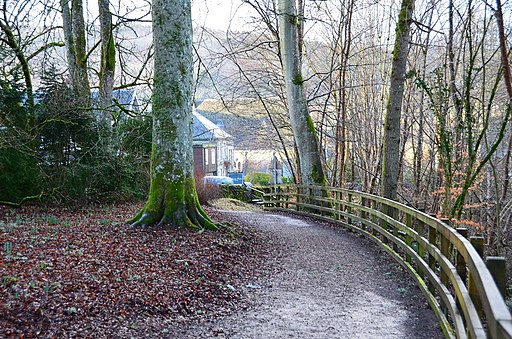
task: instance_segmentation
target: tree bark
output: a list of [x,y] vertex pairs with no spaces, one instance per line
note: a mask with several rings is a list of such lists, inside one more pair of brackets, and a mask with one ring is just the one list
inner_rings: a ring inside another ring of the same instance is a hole
[[314,124],[309,112],[303,86],[304,82],[301,71],[301,60],[298,43],[298,32],[299,20],[295,0],[279,0],[278,4],[280,48],[287,95],[288,109],[292,128],[298,151],[300,166],[300,177],[303,184],[325,184],[325,178],[320,156],[316,132]]
[[455,32],[454,31],[454,5],[453,0],[449,0],[449,29],[447,46],[449,77],[449,89],[450,95],[455,112],[455,143],[454,148],[455,154],[455,158],[458,159],[462,156],[464,123],[462,113],[463,108],[461,103],[461,99],[456,84],[456,77],[455,56],[453,42]]
[[[33,88],[32,79],[30,71],[30,67],[28,61],[18,43],[11,28],[6,21],[5,24],[0,18],[0,29],[3,31],[7,38],[6,41],[7,45],[13,50],[20,65],[23,73],[27,95],[27,100],[28,104],[31,109],[34,107],[34,103]],[[5,12],[5,6],[4,9]]]
[[61,0],[61,5],[63,21],[63,27],[66,46],[68,66],[74,90],[82,105],[87,109],[90,105],[90,87],[87,69],[86,34],[85,33],[85,23],[83,13],[83,4],[82,0]]
[[[512,105],[512,73],[510,67],[508,54],[509,52],[507,46],[507,37],[505,33],[501,0],[496,0],[497,7],[496,9],[495,16],[497,20],[500,45],[501,59],[503,67],[505,84],[509,98],[508,105]],[[501,196],[501,202],[504,203],[507,197],[508,190],[510,183],[510,174],[509,176],[510,161],[512,150],[512,133],[509,138],[505,161],[505,166],[503,176],[503,188]]]
[[100,118],[100,125],[103,126],[110,127],[111,123],[111,115],[109,107],[112,107],[112,96],[114,80],[116,56],[114,40],[112,29],[112,14],[109,8],[109,0],[98,0],[101,42],[101,59],[99,79],[99,103],[102,110],[102,115]]
[[414,0],[402,0],[401,8],[396,29],[396,37],[393,54],[390,86],[385,118],[383,150],[382,173],[382,195],[387,198],[397,200],[398,165],[399,159],[401,109],[404,90],[405,77],[410,35],[410,27],[412,20],[412,16],[414,9]]
[[182,226],[196,228],[217,228],[199,205],[195,185],[192,151],[192,109],[193,77],[191,0],[154,0],[152,10],[153,36],[155,49],[154,64],[153,119],[153,143],[151,159],[151,181],[148,199],[144,208],[130,222],[133,227],[162,226]]
[[63,28],[64,38],[66,50],[66,55],[68,67],[68,71],[72,82],[75,88],[76,68],[75,53],[75,49],[73,35],[73,26],[71,18],[71,12],[69,4],[69,0],[60,0],[62,14],[63,24]]

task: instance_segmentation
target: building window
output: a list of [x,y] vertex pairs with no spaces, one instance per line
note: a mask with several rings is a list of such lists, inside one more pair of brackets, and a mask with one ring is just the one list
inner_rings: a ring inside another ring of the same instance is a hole
[[210,150],[211,154],[211,160],[212,158],[211,162],[213,165],[216,164],[216,149],[212,149]]
[[209,163],[208,159],[209,155],[208,149],[205,149],[204,152],[204,162],[207,167]]

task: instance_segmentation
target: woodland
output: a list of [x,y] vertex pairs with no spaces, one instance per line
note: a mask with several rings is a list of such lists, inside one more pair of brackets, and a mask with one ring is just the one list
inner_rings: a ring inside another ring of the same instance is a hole
[[[512,5],[511,1],[399,0],[248,0],[231,2],[231,23],[226,30],[208,27],[194,11],[208,12],[211,0],[96,1],[70,0],[4,0],[0,6],[0,221],[3,241],[3,271],[13,262],[17,237],[44,236],[48,244],[61,236],[47,227],[58,223],[63,235],[79,232],[84,223],[65,212],[77,206],[94,206],[90,212],[102,229],[111,227],[107,210],[117,212],[116,223],[129,220],[133,230],[156,226],[183,226],[197,230],[217,229],[229,239],[231,233],[208,215],[196,192],[192,158],[191,112],[195,100],[218,99],[227,114],[234,114],[240,102],[248,103],[259,114],[264,114],[273,131],[265,137],[282,153],[292,172],[290,182],[348,188],[381,195],[469,228],[472,234],[484,235],[489,254],[512,258],[512,196],[510,190],[512,147],[512,78],[510,67]],[[112,99],[114,90],[137,89],[141,110],[131,110]],[[1,278],[4,295],[12,295],[20,276],[8,273]],[[54,289],[72,288],[39,280],[33,285],[48,294]],[[25,302],[11,306],[22,314],[27,307],[35,314],[40,308],[29,303],[30,292]],[[184,236],[167,234],[161,239],[143,238],[157,244]],[[71,316],[77,311],[70,302],[64,313]],[[48,226],[29,225],[38,218]],[[47,271],[48,263],[40,265],[39,273]],[[248,14],[242,18],[236,16],[241,8]],[[37,218],[38,208],[49,209]],[[75,245],[65,251],[79,251]]]

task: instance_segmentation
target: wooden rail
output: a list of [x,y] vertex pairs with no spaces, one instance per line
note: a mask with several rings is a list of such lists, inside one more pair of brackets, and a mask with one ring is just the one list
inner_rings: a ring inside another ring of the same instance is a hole
[[[471,237],[467,240],[467,229],[456,229],[450,226],[447,220],[440,220],[397,202],[362,192],[336,188],[313,186],[273,186],[264,196],[264,209],[269,210],[289,211],[335,222],[370,238],[391,255],[411,273],[439,320],[442,330],[447,338],[512,338],[512,318],[498,285],[503,285],[504,275],[504,259],[499,257],[489,257],[486,264],[482,258],[483,250],[483,237]],[[496,266],[503,275],[496,281],[491,272]]]

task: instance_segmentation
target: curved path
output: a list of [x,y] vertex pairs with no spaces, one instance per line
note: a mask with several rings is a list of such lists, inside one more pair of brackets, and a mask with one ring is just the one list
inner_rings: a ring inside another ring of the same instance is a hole
[[212,322],[195,325],[186,330],[181,337],[270,338],[443,338],[435,316],[412,279],[401,267],[369,240],[342,229],[332,227],[325,223],[283,214],[256,212],[232,212],[236,218],[247,222],[277,238],[284,248],[281,258],[277,259],[280,270],[267,280],[243,287],[251,300],[250,307],[235,314]]

